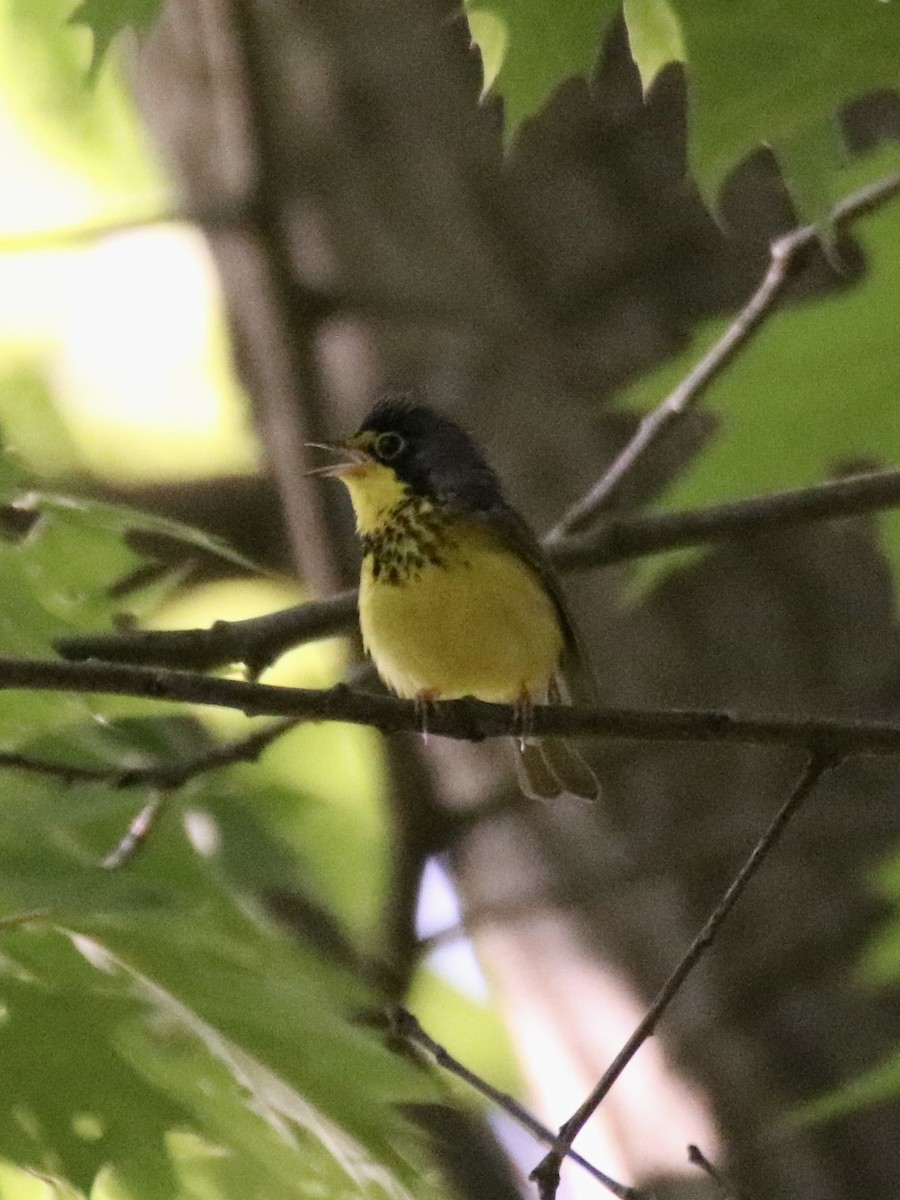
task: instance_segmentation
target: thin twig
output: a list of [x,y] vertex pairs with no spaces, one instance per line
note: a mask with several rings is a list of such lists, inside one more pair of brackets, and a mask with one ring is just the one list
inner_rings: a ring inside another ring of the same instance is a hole
[[722,924],[783,833],[788,824],[824,774],[838,765],[842,755],[813,752],[790,794],[729,886],[714,910],[661,989],[645,1015],[587,1098],[563,1125],[556,1143],[531,1174],[531,1178],[538,1182],[543,1196],[554,1197],[558,1186],[560,1164],[577,1136],[638,1050],[651,1035],[695,966],[713,942]]
[[157,792],[142,808],[129,825],[125,833],[114,847],[101,859],[101,866],[108,871],[118,870],[130,862],[141,848],[145,845],[163,810],[166,800],[171,797],[172,792]]
[[673,423],[683,417],[770,316],[798,252],[821,236],[823,228],[840,226],[874,209],[900,193],[900,173],[895,173],[846,197],[835,206],[822,222],[801,226],[771,243],[769,267],[759,286],[727,330],[671,393],[642,419],[636,433],[594,486],[564,514],[547,536],[554,541],[584,524],[608,506],[626,477]]
[[255,762],[268,746],[300,723],[296,718],[284,718],[252,733],[244,738],[224,743],[180,762],[159,764],[153,767],[133,769],[110,779],[113,786],[124,787],[140,784],[153,786],[158,791],[142,808],[129,825],[123,837],[104,857],[101,864],[106,870],[117,870],[126,865],[145,844],[175,791],[190,780],[208,771],[240,762]]
[[18,752],[0,752],[0,768],[15,769],[58,778],[68,783],[103,783],[116,789],[125,789],[144,786],[168,790],[176,789],[203,773],[239,762],[253,762],[273,742],[298,725],[302,718],[287,717],[277,721],[243,738],[218,744],[195,755],[174,761],[167,760],[140,767],[87,767],[44,759],[35,755]]
[[[0,690],[26,690],[133,696],[160,701],[200,704],[243,711],[247,716],[291,717],[304,720],[341,722],[374,727],[386,733],[421,732],[421,715],[415,703],[387,695],[355,690],[341,684],[325,690],[265,685],[171,670],[95,662],[73,663],[0,657]],[[534,736],[596,736],[614,740],[743,744],[804,747],[815,753],[840,757],[856,753],[882,755],[900,754],[900,723],[832,718],[740,715],[724,710],[647,710],[540,705],[531,710],[529,727]],[[516,706],[467,699],[436,702],[429,709],[429,733],[458,740],[479,741],[489,738],[516,736],[522,722]]]
[[218,744],[193,756],[174,761],[165,761],[138,768],[100,767],[85,767],[46,760],[29,754],[14,752],[0,752],[0,766],[59,778],[68,783],[81,782],[104,783],[114,788],[121,789],[144,786],[154,789],[156,793],[139,811],[118,843],[102,860],[101,865],[108,870],[116,870],[127,864],[144,845],[173,793],[193,778],[215,769],[241,762],[255,762],[269,745],[299,724],[300,718],[287,717],[276,721],[246,737]]
[[722,1171],[713,1165],[697,1145],[691,1144],[688,1148],[688,1158],[691,1164],[698,1166],[716,1185],[720,1192],[722,1200],[747,1200],[744,1196],[740,1193]]
[[195,207],[188,206],[179,211],[159,209],[117,220],[85,223],[51,229],[0,235],[0,255],[8,255],[56,250],[97,241],[107,237],[168,224],[198,224],[209,230],[240,229],[253,220],[253,212],[249,205],[226,200]]
[[[560,570],[582,570],[737,536],[745,536],[882,509],[900,503],[900,469],[854,475],[805,488],[774,493],[708,508],[645,516],[614,518],[597,530],[569,536],[547,547],[551,559]],[[322,601],[314,601],[243,621],[216,621],[211,627],[188,630],[140,630],[107,634],[79,635],[59,640],[54,646],[64,658],[77,661],[93,658],[107,661],[210,671],[234,663],[244,663],[254,679],[285,651],[301,643],[345,633],[354,626],[356,610],[356,591],[346,591]]]
[[771,493],[706,508],[623,518],[613,517],[596,530],[568,536],[548,548],[557,567],[564,571],[590,568],[668,551],[737,537],[757,535],[827,520],[858,515],[900,504],[900,470],[893,469],[846,476],[810,487]]
[[[452,1056],[445,1048],[428,1035],[414,1015],[401,1006],[391,1006],[388,1013],[393,1033],[408,1042],[418,1046],[432,1056],[437,1064],[464,1082],[503,1111],[542,1143],[552,1146],[556,1139],[552,1131],[541,1123],[531,1112],[512,1097],[496,1088]],[[566,1156],[570,1158],[621,1200],[641,1200],[645,1193],[617,1182],[570,1148]]]
[[[165,225],[196,225],[206,233],[252,230],[259,216],[253,197],[242,199],[189,204],[178,210],[160,208],[123,218],[5,234],[0,234],[0,256],[45,252],[87,244],[110,237]],[[496,334],[522,335],[522,325],[501,312],[473,312],[471,305],[449,303],[449,298],[421,298],[406,300],[401,296],[376,293],[357,282],[339,287],[314,287],[305,281],[302,288],[305,304],[324,315],[340,312],[378,320],[401,321],[411,326],[477,330],[484,334],[486,324]]]

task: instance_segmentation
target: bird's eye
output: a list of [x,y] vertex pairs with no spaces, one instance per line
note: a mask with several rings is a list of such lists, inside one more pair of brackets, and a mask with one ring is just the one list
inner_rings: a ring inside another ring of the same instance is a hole
[[396,458],[403,450],[405,446],[405,439],[395,432],[386,432],[379,435],[375,440],[374,449],[376,457],[382,461],[389,461]]

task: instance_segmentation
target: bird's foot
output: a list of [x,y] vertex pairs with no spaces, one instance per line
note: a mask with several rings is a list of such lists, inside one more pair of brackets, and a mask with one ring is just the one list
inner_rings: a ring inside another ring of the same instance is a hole
[[439,693],[431,689],[423,689],[414,696],[414,704],[418,723],[423,741],[423,744],[427,744],[429,735],[428,720],[430,708],[439,698]]
[[520,751],[524,752],[527,740],[531,736],[533,729],[533,716],[534,702],[530,693],[524,687],[514,705],[514,735],[518,740]]

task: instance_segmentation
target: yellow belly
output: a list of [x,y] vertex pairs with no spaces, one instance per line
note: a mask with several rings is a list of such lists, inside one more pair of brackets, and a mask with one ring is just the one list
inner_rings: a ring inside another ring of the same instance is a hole
[[446,565],[426,564],[417,575],[395,585],[374,577],[370,560],[364,560],[360,583],[359,614],[364,643],[386,685],[401,697],[411,698],[425,692],[435,698],[453,699],[468,696],[491,702],[515,702],[524,696],[542,698],[559,662],[563,640],[554,604],[531,567],[479,531],[451,552]]

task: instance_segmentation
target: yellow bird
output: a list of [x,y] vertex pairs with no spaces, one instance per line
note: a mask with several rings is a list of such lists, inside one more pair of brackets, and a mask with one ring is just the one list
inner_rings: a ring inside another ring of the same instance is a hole
[[338,476],[349,490],[363,551],[359,593],[359,619],[364,644],[386,686],[397,695],[421,703],[471,696],[487,702],[514,704],[520,708],[523,736],[516,740],[520,786],[527,795],[548,798],[566,792],[595,798],[600,791],[592,770],[572,747],[558,738],[537,740],[527,737],[528,709],[535,703],[558,699],[562,660],[577,661],[579,645],[553,570],[531,529],[504,498],[499,481],[469,436],[455,422],[406,396],[389,396],[377,404],[354,435],[342,443],[316,444],[341,455],[339,462],[311,473]]

